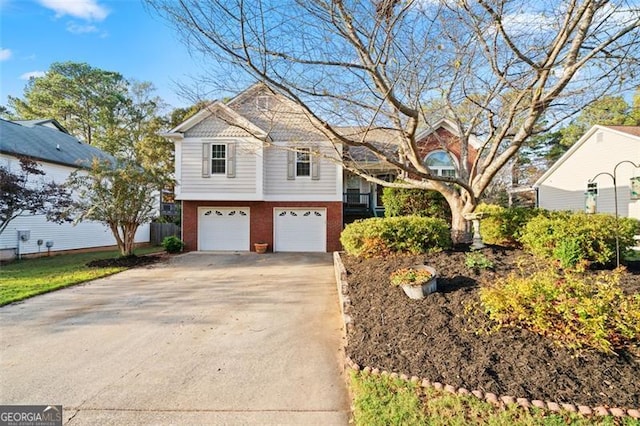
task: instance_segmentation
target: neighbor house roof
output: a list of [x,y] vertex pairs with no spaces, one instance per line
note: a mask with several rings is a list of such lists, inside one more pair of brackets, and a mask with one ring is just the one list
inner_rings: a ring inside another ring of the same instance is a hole
[[32,127],[37,125],[49,127],[63,132],[69,134],[68,130],[63,126],[55,119],[38,119],[34,120],[15,120],[12,122],[28,127]]
[[533,184],[534,188],[540,187],[545,180],[550,176],[568,159],[594,134],[599,130],[609,132],[618,133],[622,133],[628,136],[633,136],[640,144],[640,126],[607,126],[595,125],[590,129],[576,142]]
[[67,133],[61,125],[46,125],[56,120],[33,120],[25,122],[14,122],[0,119],[0,153],[16,156],[23,156],[42,161],[75,167],[89,167],[93,158],[114,162],[114,158],[95,147],[86,144]]

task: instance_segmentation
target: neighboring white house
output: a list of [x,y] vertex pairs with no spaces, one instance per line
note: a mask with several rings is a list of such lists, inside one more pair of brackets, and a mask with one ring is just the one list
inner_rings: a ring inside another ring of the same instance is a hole
[[[20,170],[18,157],[28,157],[38,162],[46,175],[39,178],[60,183],[64,182],[72,172],[89,165],[94,157],[112,158],[95,147],[83,143],[72,136],[55,120],[41,120],[13,122],[0,119],[0,163],[11,170]],[[18,230],[30,231],[30,240],[20,243],[20,251],[23,255],[47,251],[47,242],[52,242],[51,251],[57,251],[112,246],[117,244],[111,232],[105,225],[95,222],[83,222],[76,225],[69,223],[58,224],[47,221],[44,215],[25,215],[14,219],[0,236],[0,250],[16,249],[18,244]],[[136,242],[149,242],[150,226],[147,224],[139,228],[136,234]]]
[[[633,166],[630,162],[640,165],[640,126],[604,126],[596,125],[574,144],[569,150],[538,179],[534,185],[537,191],[538,206],[549,210],[561,210],[584,211],[586,207],[587,191],[596,193],[596,212],[613,214],[615,210],[614,198],[613,175],[615,169],[618,197],[618,209],[620,217],[629,217],[640,219],[640,201],[631,196],[631,178],[640,178],[640,169]],[[612,176],[604,174],[593,180],[599,173],[608,173]]]

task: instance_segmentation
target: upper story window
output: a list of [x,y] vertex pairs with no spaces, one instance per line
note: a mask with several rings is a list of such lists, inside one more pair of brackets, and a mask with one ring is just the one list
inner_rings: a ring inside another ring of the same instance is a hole
[[226,174],[227,154],[227,144],[211,144],[211,174]]
[[304,178],[309,178],[312,180],[320,180],[320,157],[317,150],[317,147],[301,147],[291,146],[287,151],[287,180],[294,180],[299,177]]
[[450,154],[445,151],[435,151],[427,155],[425,159],[425,164],[434,174],[438,176],[449,177],[456,177],[457,173],[455,164],[453,159]]
[[311,161],[310,148],[300,148],[296,153],[296,176],[311,176]]
[[218,176],[222,175],[228,178],[235,178],[235,153],[236,151],[234,142],[230,141],[225,141],[225,143],[219,143],[204,142],[202,145],[202,178],[209,178],[214,175]]

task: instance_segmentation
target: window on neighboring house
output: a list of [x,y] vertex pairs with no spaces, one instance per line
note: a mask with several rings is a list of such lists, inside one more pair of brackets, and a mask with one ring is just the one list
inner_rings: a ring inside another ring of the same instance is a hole
[[450,154],[444,151],[435,151],[427,155],[425,159],[425,164],[434,174],[438,176],[449,177],[456,177],[457,173],[455,164]]
[[598,191],[597,182],[588,182],[587,185],[587,193],[598,195]]
[[296,176],[311,176],[311,163],[310,148],[300,148],[296,153]]
[[226,174],[227,153],[226,150],[227,146],[224,144],[212,144],[211,147],[211,174]]

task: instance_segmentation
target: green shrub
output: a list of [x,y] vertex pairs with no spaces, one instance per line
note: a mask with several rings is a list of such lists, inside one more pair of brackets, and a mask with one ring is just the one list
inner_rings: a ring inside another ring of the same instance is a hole
[[447,223],[443,219],[413,216],[405,217],[381,218],[373,218],[357,221],[347,225],[341,235],[340,240],[346,252],[351,255],[367,257],[384,256],[393,253],[411,253],[415,254],[435,252],[451,246],[450,230]]
[[639,224],[638,220],[627,218],[620,218],[617,225],[614,216],[603,214],[588,215],[583,213],[567,214],[551,214],[551,217],[537,216],[528,222],[520,238],[525,248],[537,257],[559,261],[564,266],[571,266],[580,261],[585,261],[603,265],[611,264],[615,260],[616,234],[616,229],[619,225],[619,238],[621,255],[630,249],[634,244],[633,236],[638,232]]
[[182,251],[185,245],[182,240],[175,236],[168,236],[163,239],[162,244],[165,250],[169,253],[177,253]]
[[386,187],[383,190],[382,200],[385,207],[385,217],[409,216],[413,215],[417,216],[441,218],[448,222],[451,222],[451,210],[444,196],[437,191],[420,189],[409,189]]
[[481,233],[483,241],[488,244],[513,246],[520,245],[518,241],[525,226],[532,218],[542,214],[548,214],[544,210],[532,208],[518,207],[507,208],[495,205],[481,203],[476,207],[475,212],[483,212],[487,214],[481,221]]
[[470,269],[476,270],[485,269],[492,269],[494,266],[493,262],[486,257],[483,253],[477,251],[473,251],[465,254],[465,265]]
[[547,270],[524,276],[511,275],[480,289],[480,299],[484,310],[499,327],[508,326],[524,328],[551,338],[563,346],[576,349],[585,348],[593,348],[601,352],[610,353],[615,349],[640,340],[640,295],[625,296],[618,284],[621,273],[620,269],[604,272],[598,275],[584,275],[573,272],[563,274],[551,267]]

